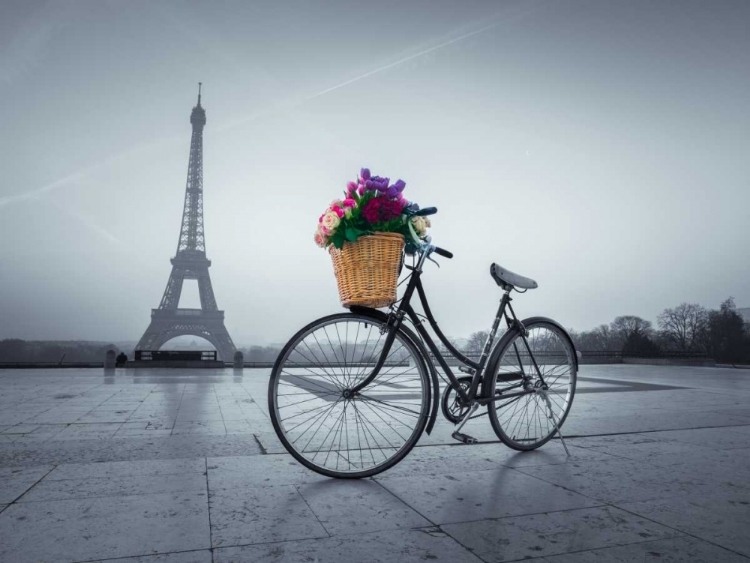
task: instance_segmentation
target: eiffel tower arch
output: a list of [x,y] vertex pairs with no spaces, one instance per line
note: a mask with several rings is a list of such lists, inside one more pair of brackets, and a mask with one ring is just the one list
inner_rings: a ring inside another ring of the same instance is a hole
[[[178,336],[188,335],[201,337],[213,344],[221,361],[231,361],[236,348],[224,324],[224,312],[218,309],[209,273],[211,261],[206,258],[203,213],[203,129],[206,123],[206,115],[201,103],[201,85],[199,84],[198,102],[191,114],[192,133],[185,198],[179,239],[175,256],[171,260],[172,270],[159,307],[152,310],[150,323],[137,345],[136,350],[157,350],[169,340]],[[186,279],[197,279],[201,309],[178,308],[183,284]]]

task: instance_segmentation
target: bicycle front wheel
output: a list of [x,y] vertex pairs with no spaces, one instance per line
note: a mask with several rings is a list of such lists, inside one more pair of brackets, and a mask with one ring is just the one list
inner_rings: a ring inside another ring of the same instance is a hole
[[510,337],[499,344],[502,348],[496,363],[492,366],[493,376],[488,373],[484,380],[489,387],[483,391],[486,397],[495,397],[505,390],[509,393],[527,390],[531,393],[506,399],[500,399],[488,405],[489,416],[493,429],[502,442],[514,449],[523,451],[536,449],[551,439],[564,422],[570,410],[575,392],[577,379],[576,352],[566,333],[554,323],[539,318],[524,322],[529,335],[525,338],[516,330]]
[[362,315],[342,313],[318,319],[302,329],[286,344],[274,366],[269,383],[269,413],[275,430],[284,447],[302,464],[319,473],[336,478],[360,478],[374,475],[396,464],[413,448],[425,427],[429,414],[430,382],[424,362],[415,346],[403,332],[398,332],[381,369],[376,378],[358,393],[353,394],[349,391],[369,376],[382,353],[387,334],[385,322]]

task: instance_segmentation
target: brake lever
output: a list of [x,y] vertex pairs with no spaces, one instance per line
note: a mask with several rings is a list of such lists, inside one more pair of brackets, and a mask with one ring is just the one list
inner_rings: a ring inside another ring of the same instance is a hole
[[436,264],[438,268],[440,268],[440,264],[429,256],[428,255],[427,260],[428,260]]

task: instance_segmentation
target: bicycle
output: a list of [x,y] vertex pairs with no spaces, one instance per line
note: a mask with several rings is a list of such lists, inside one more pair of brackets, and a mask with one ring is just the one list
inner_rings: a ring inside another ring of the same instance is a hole
[[[576,388],[578,356],[570,336],[558,322],[540,316],[519,321],[511,304],[511,291],[525,292],[538,286],[534,280],[515,274],[493,263],[489,272],[503,292],[489,336],[476,363],[457,349],[441,331],[431,311],[421,280],[424,264],[435,255],[450,259],[453,254],[426,241],[415,248],[409,274],[402,298],[391,306],[389,312],[352,305],[349,312],[319,318],[298,331],[280,352],[271,373],[268,392],[269,414],[279,439],[291,455],[310,470],[335,478],[361,478],[375,475],[395,465],[409,453],[424,432],[431,433],[437,418],[438,403],[445,418],[457,426],[451,437],[468,445],[479,441],[461,432],[468,420],[487,414],[495,434],[506,445],[521,452],[536,449],[558,434],[568,455],[568,450],[560,430],[570,411]],[[466,375],[457,378],[421,320],[426,319],[449,354],[461,364],[459,370]],[[429,352],[449,379],[441,399],[438,372]],[[416,291],[425,315],[419,315],[410,304]],[[425,216],[436,212],[436,208],[427,208],[412,214]],[[502,319],[507,328],[494,346]],[[477,415],[478,408],[487,406],[487,412]]]

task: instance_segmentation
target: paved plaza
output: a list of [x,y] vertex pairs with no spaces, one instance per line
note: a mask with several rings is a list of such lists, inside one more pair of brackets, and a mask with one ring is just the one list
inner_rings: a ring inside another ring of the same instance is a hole
[[464,431],[481,439],[480,445],[466,446],[449,439],[452,426],[443,419],[400,464],[372,479],[348,481],[328,479],[303,468],[282,449],[267,415],[268,370],[135,370],[117,370],[115,377],[98,370],[0,370],[0,561],[4,563],[71,561],[115,561],[119,563],[340,562],[500,562],[530,559],[544,563],[660,561],[750,562],[750,370],[626,365],[583,365],[571,415],[563,427],[572,456],[568,459],[558,439],[529,454],[514,452],[498,442],[485,416],[468,423]]

